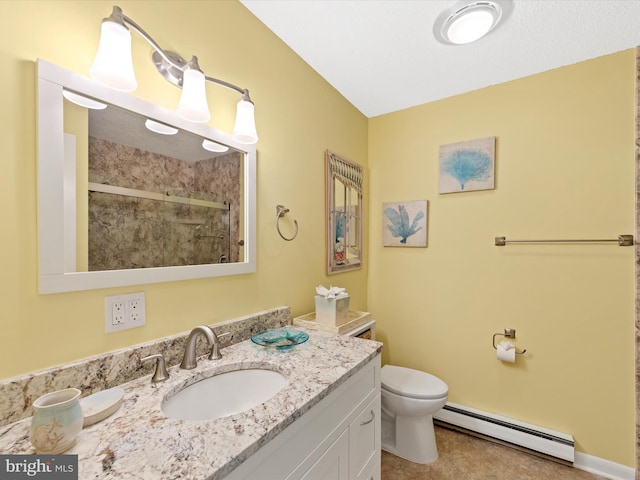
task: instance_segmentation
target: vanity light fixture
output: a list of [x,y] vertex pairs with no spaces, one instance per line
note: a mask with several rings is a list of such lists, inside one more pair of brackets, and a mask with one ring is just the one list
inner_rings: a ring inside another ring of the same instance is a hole
[[434,24],[433,31],[435,38],[442,43],[448,44],[459,45],[470,43],[480,39],[493,30],[506,19],[512,9],[512,0],[463,0],[455,3],[441,13],[437,18]]
[[145,122],[145,127],[152,132],[164,135],[174,135],[178,133],[178,129],[155,121],[148,118]]
[[254,105],[249,96],[249,91],[228,82],[205,75],[198,65],[197,57],[193,56],[188,62],[176,53],[163,50],[151,36],[130,18],[124,15],[120,7],[114,5],[112,15],[102,20],[101,36],[96,57],[90,69],[91,76],[97,81],[113,89],[130,92],[137,88],[132,59],[130,27],[140,34],[154,49],[152,59],[157,69],[165,79],[182,89],[182,94],[176,113],[185,120],[200,123],[209,122],[210,116],[205,90],[205,85],[207,81],[239,92],[243,96],[238,103],[235,124],[232,136],[238,143],[253,144],[258,142],[254,114]]
[[221,153],[225,152],[229,150],[229,147],[207,139],[204,139],[202,143],[202,147],[206,150],[213,152]]

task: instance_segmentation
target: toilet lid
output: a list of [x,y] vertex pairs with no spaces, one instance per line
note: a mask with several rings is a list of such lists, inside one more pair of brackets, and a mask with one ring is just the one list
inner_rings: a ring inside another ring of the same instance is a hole
[[381,382],[382,388],[393,393],[407,397],[419,399],[431,399],[442,398],[448,394],[448,387],[446,383],[437,377],[428,373],[403,367],[389,365],[385,365],[381,371]]

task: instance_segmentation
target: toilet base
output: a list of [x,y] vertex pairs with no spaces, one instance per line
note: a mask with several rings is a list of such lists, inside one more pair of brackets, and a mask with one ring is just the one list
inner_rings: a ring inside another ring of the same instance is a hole
[[[415,463],[424,464],[428,464],[437,460],[438,454],[433,423],[432,415],[428,415],[420,417],[414,417],[396,416],[394,420],[383,413],[382,426],[382,449],[397,456]],[[390,432],[388,429],[396,430]]]

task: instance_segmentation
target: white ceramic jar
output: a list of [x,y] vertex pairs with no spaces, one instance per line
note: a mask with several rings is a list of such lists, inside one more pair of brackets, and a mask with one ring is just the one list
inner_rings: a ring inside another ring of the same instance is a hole
[[83,413],[79,401],[81,391],[74,388],[63,389],[43,395],[33,402],[34,412],[30,432],[30,440],[38,454],[56,454],[64,452],[73,446],[83,426]]

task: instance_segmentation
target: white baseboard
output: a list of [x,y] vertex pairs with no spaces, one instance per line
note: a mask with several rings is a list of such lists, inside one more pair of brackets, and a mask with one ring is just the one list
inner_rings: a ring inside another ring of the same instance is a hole
[[568,434],[551,430],[519,421],[514,419],[482,411],[448,401],[444,408],[434,414],[434,419],[474,432],[537,452],[554,457],[568,463],[573,463],[575,451],[573,437]]
[[635,480],[635,469],[630,467],[612,462],[604,459],[579,452],[575,452],[574,467],[606,478],[612,480]]
[[469,431],[500,440],[569,462],[575,468],[595,474],[610,480],[636,480],[635,468],[583,453],[575,451],[573,439],[571,435],[528,424],[512,419],[485,412],[454,403],[448,402],[444,408],[433,415],[434,419]]

